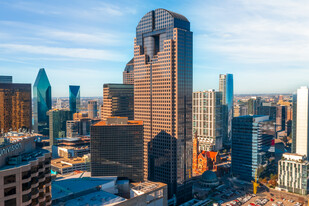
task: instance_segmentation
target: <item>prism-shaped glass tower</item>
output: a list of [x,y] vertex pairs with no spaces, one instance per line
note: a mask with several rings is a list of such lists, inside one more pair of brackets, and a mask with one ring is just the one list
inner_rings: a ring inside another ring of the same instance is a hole
[[69,104],[70,110],[73,114],[77,112],[79,112],[80,108],[80,86],[72,85],[70,85],[69,88]]
[[34,113],[33,111],[34,117],[34,131],[42,134],[48,134],[48,126],[49,128],[48,120],[47,111],[49,111],[52,107],[51,86],[44,68],[41,68],[38,74],[33,87]]

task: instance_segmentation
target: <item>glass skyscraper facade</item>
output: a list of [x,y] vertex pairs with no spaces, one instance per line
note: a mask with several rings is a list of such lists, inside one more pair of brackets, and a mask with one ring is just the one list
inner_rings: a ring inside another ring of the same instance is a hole
[[26,129],[31,130],[32,126],[32,109],[31,88],[31,84],[24,84],[0,83],[0,133],[7,132],[11,129],[14,131],[18,131],[18,129]]
[[[191,178],[192,166],[192,89],[193,85],[192,44],[193,38],[190,29],[190,23],[187,18],[182,15],[163,9],[156,9],[145,14],[137,25],[134,46],[134,119],[144,121],[144,150],[145,176],[151,180],[163,182],[168,184],[169,198],[176,194],[178,202],[184,202],[187,196],[187,181]],[[192,195],[191,187],[188,190]]]
[[33,110],[34,122],[34,131],[45,135],[48,135],[48,126],[49,128],[47,112],[48,111],[52,108],[52,105],[51,86],[47,76],[44,68],[41,68],[38,74],[33,87],[33,104],[34,112]]
[[297,116],[297,94],[293,94],[292,99],[292,105],[293,109],[292,110],[293,112],[292,116],[293,114],[292,121],[292,146],[291,151],[292,153],[296,153],[296,132]]
[[107,118],[107,120],[99,122],[91,126],[91,141],[90,145],[91,157],[91,172],[92,176],[116,176],[122,178],[127,178],[135,182],[140,182],[144,180],[143,159],[142,153],[143,153],[143,121],[128,121],[128,117],[115,117],[113,118]]
[[13,83],[13,79],[12,76],[8,76],[0,75],[0,83]]
[[242,116],[233,118],[232,139],[232,172],[233,176],[243,180],[249,181],[254,179],[257,168],[261,166],[266,164],[270,154],[269,150],[271,146],[271,143],[275,136],[275,122],[269,120],[269,116],[263,116],[255,115],[253,116],[249,115],[247,116]]
[[72,112],[67,110],[55,110],[57,109],[48,111],[49,121],[49,129],[50,145],[57,145],[57,138],[61,138],[66,137],[66,124],[67,120],[72,120]]
[[101,113],[102,118],[100,119],[105,120],[109,117],[117,116],[118,117],[128,117],[129,121],[134,119],[134,85],[130,84],[104,84],[103,87],[103,105]]
[[233,114],[233,98],[234,100],[233,74],[220,74],[219,77],[219,89],[222,93],[222,104],[226,106],[223,107],[224,120],[223,133],[224,138],[224,142],[225,144],[229,144],[231,139],[231,133]]
[[71,112],[74,113],[79,112],[80,110],[80,86],[72,85],[70,85],[69,88],[69,107]]

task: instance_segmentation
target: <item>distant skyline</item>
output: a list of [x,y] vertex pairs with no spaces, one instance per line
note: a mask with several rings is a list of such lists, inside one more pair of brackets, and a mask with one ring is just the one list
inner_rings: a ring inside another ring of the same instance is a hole
[[0,1],[0,75],[12,75],[14,83],[29,83],[33,85],[40,68],[45,68],[51,85],[53,97],[69,97],[69,85],[81,85],[81,97],[103,96],[103,83],[121,83],[123,71],[127,62],[133,57],[133,42],[135,35],[135,29],[140,19],[149,11],[158,8],[164,8],[181,14],[187,17],[191,23],[191,31],[193,31],[194,91],[213,89],[219,90],[219,74],[232,73],[234,77],[234,88],[235,94],[265,93],[293,93],[302,85],[309,85],[309,9],[309,2],[305,0],[257,0],[253,1],[239,0],[230,1],[226,0],[169,1],[157,0],[146,2],[141,0],[123,1],[82,0],[26,1],[11,1]]

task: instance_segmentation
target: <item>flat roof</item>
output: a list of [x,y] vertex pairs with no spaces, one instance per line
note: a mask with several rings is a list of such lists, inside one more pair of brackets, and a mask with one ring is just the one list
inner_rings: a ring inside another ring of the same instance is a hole
[[157,182],[145,181],[146,182],[136,183],[131,183],[132,186],[131,189],[137,191],[141,193],[145,193],[150,192],[156,189],[162,188],[163,187],[167,185],[161,182]]
[[121,126],[136,125],[143,125],[143,121],[140,121],[130,120],[129,119],[128,124],[106,124],[106,121],[101,121],[93,125],[94,126]]
[[[84,159],[80,157],[75,157],[77,158],[59,158],[51,160],[51,165],[55,167],[62,168],[68,168],[75,164],[85,163],[85,160]],[[72,165],[70,165],[71,163]]]
[[73,175],[67,177],[59,178],[53,181],[52,182],[52,198],[53,200],[65,197],[66,196],[84,191],[95,188],[102,185],[113,182],[115,183],[117,179],[117,177],[91,177],[91,176],[90,172],[85,172],[85,173]]
[[[6,170],[10,169],[15,168],[29,164],[32,161],[36,160],[40,157],[44,156],[47,153],[49,153],[49,151],[44,149],[36,149],[30,152],[24,153],[17,156],[21,156],[22,161],[18,164],[14,165],[9,165],[7,164],[1,167],[0,166],[0,170]],[[14,157],[15,156],[10,156],[10,158]]]
[[[78,197],[70,200],[66,200],[65,202],[65,206],[69,206],[86,205],[92,205],[96,206],[107,205],[114,205],[126,200],[126,199],[116,195],[106,192],[101,190],[101,191],[94,192],[89,194]],[[63,205],[62,202],[60,203],[54,205]]]

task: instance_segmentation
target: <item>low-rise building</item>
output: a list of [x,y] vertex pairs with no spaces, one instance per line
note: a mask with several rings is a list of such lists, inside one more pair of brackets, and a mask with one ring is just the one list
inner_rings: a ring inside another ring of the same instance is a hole
[[51,168],[54,173],[64,175],[71,173],[75,171],[90,171],[90,165],[89,156],[84,155],[86,156],[82,157],[70,158],[60,158],[51,160]]
[[91,177],[90,172],[85,172],[85,173],[73,175],[55,180],[52,183],[53,190],[52,191],[53,205],[58,206],[65,204],[66,206],[87,205],[106,205],[129,206],[141,205],[146,206],[154,205],[167,206],[167,185],[163,183],[146,181],[148,182],[135,183],[129,184],[129,180],[118,180],[118,178],[114,176],[108,177],[101,176]]
[[82,157],[85,155],[90,153],[90,147],[88,146],[56,146],[52,146],[53,153],[53,157],[56,158],[62,157],[69,158]]
[[278,185],[277,189],[295,193],[303,195],[307,195],[308,193],[308,179],[309,175],[308,173],[309,163],[306,158],[306,156],[295,154],[290,153],[286,153],[284,154],[283,155],[282,160],[279,161],[278,166]]

